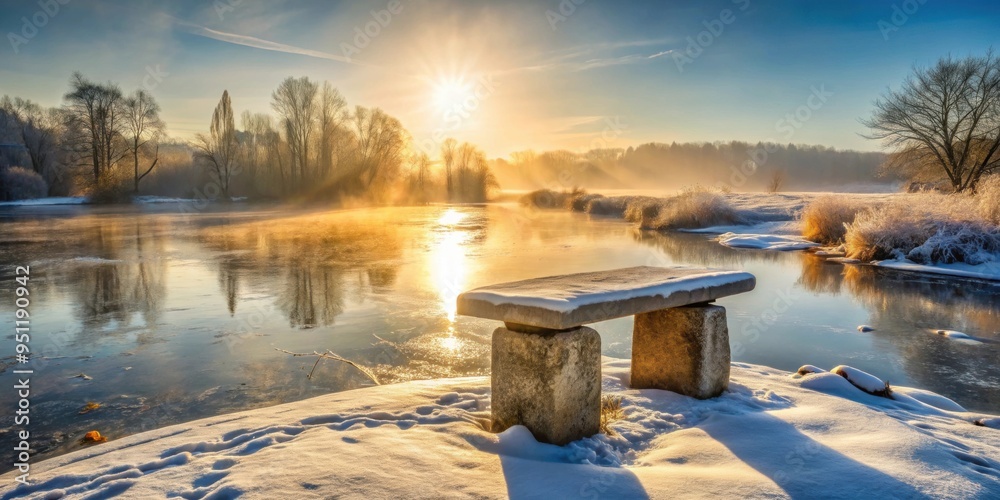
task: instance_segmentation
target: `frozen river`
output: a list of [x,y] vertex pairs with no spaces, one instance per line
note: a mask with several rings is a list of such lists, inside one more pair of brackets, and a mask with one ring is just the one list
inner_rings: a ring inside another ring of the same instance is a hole
[[[925,388],[948,396],[970,409],[1000,414],[1000,287],[983,282],[828,263],[809,254],[729,249],[705,235],[637,231],[628,223],[561,211],[529,212],[514,204],[451,207],[387,208],[300,212],[246,206],[227,211],[181,212],[178,205],[133,208],[37,207],[0,209],[1,316],[13,326],[15,266],[30,265],[33,368],[30,430],[40,458],[76,449],[83,433],[94,428],[111,438],[212,415],[277,404],[372,384],[365,375],[345,363],[322,361],[308,380],[315,358],[296,358],[275,349],[303,352],[331,350],[371,369],[383,382],[488,374],[490,333],[499,323],[455,316],[455,298],[461,291],[486,284],[547,275],[645,265],[685,264],[747,270],[758,277],[757,290],[718,301],[728,309],[734,360],[793,370],[806,363],[828,368],[847,363],[896,384]],[[630,357],[631,317],[596,325],[607,357]],[[0,402],[14,408],[14,334],[5,333],[0,344]],[[12,411],[2,412],[0,446],[9,449],[14,444]],[[960,330],[983,340],[979,344],[935,336],[936,329]],[[873,325],[875,332],[858,333],[860,324]],[[80,413],[90,401],[101,407]]]

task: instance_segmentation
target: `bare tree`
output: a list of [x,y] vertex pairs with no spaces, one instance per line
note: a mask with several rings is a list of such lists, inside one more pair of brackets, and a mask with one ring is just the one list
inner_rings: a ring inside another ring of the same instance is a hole
[[363,189],[371,193],[376,184],[389,182],[399,170],[403,161],[408,139],[405,130],[399,121],[378,108],[365,108],[357,105],[352,118],[357,141],[356,162],[357,179]]
[[455,194],[458,200],[464,202],[482,202],[487,200],[491,191],[500,186],[490,168],[484,152],[471,143],[465,142],[455,148],[452,156]]
[[991,49],[985,56],[960,59],[942,58],[933,67],[925,69],[917,68],[897,91],[887,91],[876,103],[872,117],[862,122],[872,130],[869,138],[881,140],[893,153],[885,165],[886,169],[934,170],[944,174],[957,192],[974,188],[981,177],[1000,168],[1000,60]]
[[80,155],[82,163],[91,166],[95,183],[99,183],[105,173],[111,172],[127,154],[127,146],[122,139],[122,133],[124,122],[121,111],[123,96],[120,88],[113,83],[97,84],[89,81],[80,73],[74,73],[71,82],[71,90],[63,97],[66,101],[66,116],[71,123],[69,129],[76,132],[69,140],[69,146]]
[[411,198],[418,203],[425,203],[429,201],[430,197],[429,191],[431,186],[431,168],[433,163],[429,155],[423,152],[415,152],[409,157],[410,169],[409,185]]
[[314,129],[316,116],[318,112],[316,98],[318,91],[318,85],[305,77],[297,78],[287,77],[272,94],[272,107],[278,114],[284,127],[288,143],[292,153],[293,175],[297,172],[297,178],[292,181],[302,185],[308,173],[310,154],[309,146]]
[[[160,107],[151,94],[140,88],[131,95],[124,99],[124,131],[133,160],[133,190],[137,194],[139,190],[139,182],[155,168],[159,160],[159,143],[165,127],[159,116]],[[147,156],[151,160],[149,166],[140,175],[140,155]]]
[[21,143],[25,148],[32,165],[26,165],[45,179],[49,186],[50,195],[56,179],[61,174],[58,170],[58,114],[29,100],[5,95],[0,101],[0,126],[6,129],[6,135]]
[[445,168],[446,188],[447,201],[452,201],[455,189],[453,178],[453,171],[458,144],[456,140],[452,138],[448,138],[442,143],[441,150],[441,158]]
[[347,119],[346,101],[337,89],[333,88],[329,82],[324,82],[320,90],[318,100],[318,147],[317,170],[318,176],[330,176],[338,165],[343,156],[345,145],[342,136],[348,132],[343,125]]
[[773,171],[767,187],[768,193],[776,193],[780,191],[784,183],[785,177],[785,171],[778,169]]
[[228,198],[230,184],[238,151],[238,146],[230,97],[226,89],[214,111],[211,122],[209,134],[198,134],[196,138],[197,157],[206,162],[212,175],[219,184],[224,197]]

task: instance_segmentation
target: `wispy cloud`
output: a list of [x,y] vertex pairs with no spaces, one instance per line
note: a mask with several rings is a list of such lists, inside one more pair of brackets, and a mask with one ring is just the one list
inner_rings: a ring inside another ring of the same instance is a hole
[[672,49],[670,50],[663,51],[647,56],[648,59],[652,59],[668,55],[676,51]]
[[673,50],[664,50],[650,54],[636,53],[621,55],[609,55],[602,57],[594,57],[594,55],[613,53],[621,49],[645,47],[668,44],[671,40],[661,39],[652,39],[621,42],[602,42],[574,47],[555,52],[547,59],[536,63],[510,69],[501,73],[533,72],[555,70],[574,72],[621,65],[643,63],[670,54]]
[[224,32],[211,29],[199,25],[178,21],[174,24],[188,33],[228,43],[261,49],[335,61],[362,66],[371,66],[354,59],[340,55],[295,46],[244,35]]

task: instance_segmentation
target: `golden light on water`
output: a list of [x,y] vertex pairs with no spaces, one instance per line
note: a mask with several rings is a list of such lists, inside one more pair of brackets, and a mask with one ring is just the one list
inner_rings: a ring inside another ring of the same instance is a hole
[[453,353],[460,348],[461,342],[454,335],[453,327],[449,326],[448,336],[438,339],[441,347],[445,350]]
[[[439,226],[433,235],[433,239],[429,253],[430,263],[431,282],[439,297],[441,308],[449,322],[449,335],[453,335],[453,326],[456,315],[456,299],[466,285],[468,270],[467,246],[472,236],[471,231],[455,228],[467,215],[454,209],[448,209],[438,219]],[[458,347],[457,339],[450,337],[452,348]]]
[[438,219],[438,224],[445,226],[452,226],[456,225],[466,218],[466,215],[452,208],[448,208]]

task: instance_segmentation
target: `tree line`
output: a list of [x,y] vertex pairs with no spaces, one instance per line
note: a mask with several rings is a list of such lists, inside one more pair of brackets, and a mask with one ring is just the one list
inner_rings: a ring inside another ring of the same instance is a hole
[[627,148],[600,148],[581,153],[564,150],[539,152],[523,151],[512,154],[509,160],[497,160],[492,167],[505,187],[565,189],[574,187],[601,188],[678,188],[698,184],[710,187],[719,186],[734,190],[813,189],[875,182],[885,155],[880,153],[839,150],[822,146],[728,141],[730,142],[649,143]]
[[483,202],[499,187],[481,148],[449,139],[442,142],[439,162],[412,147],[411,136],[399,120],[377,107],[348,106],[346,99],[328,82],[317,82],[305,77],[284,79],[270,96],[273,114],[244,111],[237,116],[229,91],[224,91],[208,122],[207,132],[196,135],[190,142],[169,138],[157,100],[144,88],[127,93],[113,82],[97,83],[76,72],[60,107],[46,108],[23,98],[4,96],[0,104],[0,198],[13,199],[84,194],[97,202],[120,202],[139,194],[227,199],[236,196],[271,199],[300,199],[310,201],[335,201],[351,198],[380,203],[448,201]]

